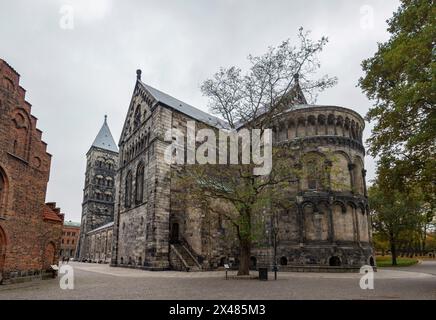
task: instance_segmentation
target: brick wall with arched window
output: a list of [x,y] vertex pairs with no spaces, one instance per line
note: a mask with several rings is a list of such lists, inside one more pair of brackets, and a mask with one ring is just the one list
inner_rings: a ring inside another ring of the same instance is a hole
[[7,190],[7,182],[6,177],[1,168],[0,169],[0,216],[4,215],[6,210]]

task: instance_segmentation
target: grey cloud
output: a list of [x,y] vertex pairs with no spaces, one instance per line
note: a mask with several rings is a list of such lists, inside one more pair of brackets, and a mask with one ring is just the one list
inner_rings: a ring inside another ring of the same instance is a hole
[[[207,111],[207,101],[201,94],[199,87],[202,81],[213,74],[220,66],[236,65],[245,67],[247,54],[262,54],[268,46],[279,44],[283,39],[294,38],[299,26],[313,31],[313,37],[328,36],[331,41],[321,56],[322,72],[339,77],[339,85],[319,95],[318,103],[349,106],[364,115],[371,104],[356,86],[361,71],[360,62],[375,52],[378,42],[388,39],[385,21],[399,5],[399,0],[374,0],[358,1],[332,0],[292,1],[288,0],[266,1],[231,0],[217,1],[122,1],[109,0],[30,1],[2,1],[0,16],[0,56],[10,63],[21,75],[21,84],[27,91],[27,99],[33,106],[33,112],[39,119],[38,127],[44,131],[43,137],[53,158],[47,200],[59,202],[68,220],[80,221],[80,217],[86,153],[102,124],[104,114],[109,114],[108,123],[116,140],[118,139],[135,81],[135,69],[142,68],[144,81],[178,98]],[[75,30],[64,30],[59,27],[61,5],[68,4],[75,8]],[[364,30],[360,27],[360,7],[370,5],[374,10],[374,29]],[[374,175],[374,160],[368,157],[366,163],[369,179]],[[367,138],[370,131],[368,127],[365,132]]]

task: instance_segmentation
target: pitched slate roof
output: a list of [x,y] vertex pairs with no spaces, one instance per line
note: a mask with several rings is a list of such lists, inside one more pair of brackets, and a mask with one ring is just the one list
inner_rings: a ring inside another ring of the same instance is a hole
[[[171,96],[142,82],[140,76],[141,73],[139,69],[137,73],[139,72],[137,79],[140,84],[159,102],[180,112],[189,116],[194,119],[205,123],[217,128],[224,129],[230,129],[229,125],[226,121],[222,120],[203,111],[186,103]],[[297,73],[294,77],[295,83],[293,88],[289,91],[288,95],[299,108],[312,107],[307,102],[299,82],[299,76]],[[245,123],[236,123],[236,129],[243,127]],[[265,111],[259,113],[260,117]],[[290,108],[295,107],[293,104]]]
[[65,221],[64,224],[64,226],[69,227],[80,227],[81,225],[81,223],[79,222]]
[[107,116],[105,116],[105,118],[104,123],[94,141],[92,145],[94,147],[95,147],[115,152],[118,152],[118,148],[114,140],[110,130],[107,124]]
[[228,128],[228,124],[224,121],[197,108],[190,105],[167,94],[144,83],[142,81],[138,80],[141,85],[159,102],[184,114],[189,116],[194,119],[205,123],[218,128]]

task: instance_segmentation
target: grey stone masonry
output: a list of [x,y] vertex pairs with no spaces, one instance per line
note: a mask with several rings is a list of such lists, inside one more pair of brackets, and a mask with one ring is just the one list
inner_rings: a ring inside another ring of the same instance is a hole
[[[102,144],[97,138],[86,155],[87,161],[83,193],[82,212],[80,236],[78,246],[76,252],[76,259],[81,261],[86,260],[91,260],[89,244],[91,243],[87,238],[92,230],[96,229],[113,221],[114,217],[115,181],[115,176],[118,164],[118,153],[112,144]],[[113,140],[105,119],[105,122],[99,134],[100,138],[102,133],[111,135],[106,138],[105,142]]]
[[[364,162],[365,151],[362,141],[362,135],[365,123],[362,117],[353,110],[336,106],[316,106],[306,104],[302,95],[299,105],[290,105],[289,109],[277,116],[273,125],[273,143],[292,151],[289,161],[290,168],[295,168],[300,172],[297,180],[290,183],[283,191],[292,202],[288,209],[273,204],[260,210],[269,216],[277,216],[277,234],[273,239],[274,219],[264,219],[261,238],[253,242],[251,253],[251,267],[280,265],[282,269],[297,270],[307,268],[311,270],[328,267],[328,270],[356,270],[364,264],[374,265],[371,226],[366,188]],[[171,141],[166,141],[165,133],[174,129],[186,134],[188,121],[195,121],[196,130],[203,128],[218,130],[202,112],[193,112],[192,107],[144,84],[138,76],[119,142],[118,168],[115,179],[116,194],[115,200],[113,240],[111,265],[152,270],[189,269],[186,259],[193,260],[200,270],[216,269],[229,262],[234,269],[239,264],[239,252],[234,227],[223,213],[236,210],[231,203],[217,199],[206,206],[200,199],[193,199],[187,194],[183,200],[179,195],[187,192],[180,189],[175,173],[180,167],[165,162],[165,153]],[[101,216],[87,213],[98,203],[84,205],[84,218],[91,216],[100,223]],[[82,221],[83,226],[94,225],[91,220]]]

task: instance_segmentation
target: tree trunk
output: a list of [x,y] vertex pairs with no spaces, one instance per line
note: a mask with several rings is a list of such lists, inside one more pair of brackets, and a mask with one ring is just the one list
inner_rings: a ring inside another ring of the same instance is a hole
[[397,257],[396,246],[395,242],[393,238],[392,237],[390,241],[391,243],[391,252],[392,262],[392,266],[397,266]]
[[238,276],[245,275],[249,275],[250,260],[251,252],[251,241],[247,239],[241,239],[240,242],[240,261],[239,265]]
[[408,246],[407,253],[407,257],[411,258],[412,256],[412,250],[411,243],[409,243]]

